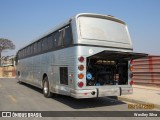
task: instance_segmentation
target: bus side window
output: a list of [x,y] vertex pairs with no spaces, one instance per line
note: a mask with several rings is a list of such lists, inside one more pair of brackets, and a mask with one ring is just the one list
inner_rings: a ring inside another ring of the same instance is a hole
[[66,46],[70,46],[72,42],[72,35],[71,31],[70,26],[69,26],[65,27],[65,29],[63,31],[63,45]]
[[57,47],[61,47],[62,45],[62,31],[58,30],[60,31],[56,31],[54,38],[55,46]]
[[28,47],[26,47],[26,56],[28,56]]
[[26,49],[24,47],[24,58],[26,55]]
[[28,46],[28,50],[27,53],[28,51],[28,56],[30,56],[31,55],[30,50],[30,46]]
[[23,57],[25,57],[25,47],[23,50]]
[[41,51],[41,46],[42,48],[41,41],[38,41],[38,43],[37,52],[40,53]]
[[37,43],[34,43],[34,54],[38,53],[37,52]]
[[23,58],[23,50],[21,50],[21,58]]
[[53,48],[54,45],[53,36],[52,34],[47,37],[48,44],[48,48],[49,50]]
[[27,55],[27,47],[23,50],[25,50],[25,58]]
[[18,59],[22,58],[21,57],[21,51],[19,51],[18,54]]
[[21,51],[21,56],[23,59],[23,48]]
[[33,43],[30,47],[31,53],[32,56],[34,53],[34,48]]
[[46,38],[43,38],[42,43],[42,51],[46,51],[48,48],[48,43]]

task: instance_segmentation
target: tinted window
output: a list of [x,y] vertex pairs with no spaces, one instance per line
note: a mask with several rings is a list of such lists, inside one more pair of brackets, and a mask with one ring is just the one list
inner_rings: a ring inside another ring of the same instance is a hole
[[64,46],[68,46],[71,45],[72,41],[72,36],[70,26],[67,26],[63,31],[63,44]]
[[24,58],[26,55],[26,49],[24,47]]
[[21,51],[21,57],[23,57],[23,48]]
[[28,52],[27,50],[29,56],[31,54],[30,51],[30,46],[28,46]]
[[53,36],[54,35],[50,35],[47,37],[48,45],[48,49],[52,49],[54,45]]
[[48,42],[47,38],[43,38],[42,43],[42,50],[44,51],[48,50]]
[[37,52],[40,53],[41,51],[41,46],[42,48],[41,41],[38,41]]
[[64,47],[66,46],[70,46],[72,43],[72,35],[71,28],[68,24],[68,26],[64,27],[45,37],[40,40],[36,41],[38,42],[33,43],[25,48],[21,49],[18,54],[19,59],[20,58],[24,58],[25,57],[34,55],[39,54],[53,50],[55,50],[52,48],[56,48],[59,49],[64,46]]
[[21,58],[21,51],[19,51],[18,54],[18,58]]
[[34,48],[33,43],[30,47],[31,53],[32,56],[34,53]]
[[37,43],[34,43],[34,53],[37,53]]
[[25,56],[28,56],[28,47],[26,47],[25,50]]
[[61,36],[62,31],[58,31],[55,33],[54,40],[54,41],[56,45],[54,46],[59,47],[62,45],[62,34]]
[[107,43],[104,45],[111,45],[115,43],[126,44],[130,45],[130,37],[128,33],[126,25],[121,22],[115,22],[117,21],[102,18],[86,17],[78,17],[79,21],[80,25],[79,25],[81,36],[82,38],[90,40],[101,40]]

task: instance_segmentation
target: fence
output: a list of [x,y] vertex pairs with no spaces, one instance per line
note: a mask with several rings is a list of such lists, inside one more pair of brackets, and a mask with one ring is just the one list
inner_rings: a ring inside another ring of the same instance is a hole
[[137,84],[143,84],[147,85],[145,84],[156,85],[160,85],[160,56],[148,56],[148,57],[144,59],[140,59],[134,60],[133,65],[134,70],[133,71],[133,79],[136,85]]
[[15,77],[16,76],[16,72],[15,67],[11,66],[7,66],[3,67],[0,67],[0,77]]

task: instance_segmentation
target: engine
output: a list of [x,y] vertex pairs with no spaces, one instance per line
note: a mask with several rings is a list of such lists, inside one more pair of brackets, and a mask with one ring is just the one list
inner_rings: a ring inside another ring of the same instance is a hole
[[124,81],[126,82],[124,83],[123,84],[126,84],[127,79],[126,75],[128,74],[126,74],[127,68],[126,70],[127,66],[127,63],[115,61],[100,60],[96,60],[92,59],[93,60],[88,60],[87,71],[86,76],[86,80],[87,86],[95,86],[112,85],[120,84]]

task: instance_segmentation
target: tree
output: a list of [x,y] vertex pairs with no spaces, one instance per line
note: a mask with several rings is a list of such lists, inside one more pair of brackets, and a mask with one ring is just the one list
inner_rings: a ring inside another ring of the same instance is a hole
[[1,65],[1,54],[3,50],[9,49],[13,50],[11,49],[15,49],[15,46],[12,41],[7,39],[1,38],[0,39],[0,67]]

